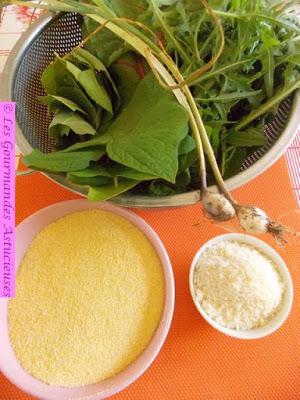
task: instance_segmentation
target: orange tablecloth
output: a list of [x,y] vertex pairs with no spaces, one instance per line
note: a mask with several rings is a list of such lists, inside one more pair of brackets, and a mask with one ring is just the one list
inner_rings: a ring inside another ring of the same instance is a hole
[[[272,335],[263,339],[252,341],[243,341],[227,337],[211,328],[199,315],[193,304],[189,293],[188,280],[189,266],[196,251],[200,245],[215,235],[223,233],[222,229],[206,222],[195,228],[194,223],[203,222],[200,205],[182,208],[154,211],[139,210],[135,212],[141,216],[156,230],[166,247],[172,262],[175,276],[176,292],[175,314],[169,335],[163,348],[156,360],[141,378],[113,399],[118,400],[247,400],[251,399],[264,400],[300,400],[300,394],[300,268],[295,248],[290,248],[283,256],[289,265],[294,283],[295,300],[290,317],[281,329]],[[270,169],[250,184],[235,192],[235,196],[239,200],[260,206],[275,217],[297,207],[285,163],[282,159]],[[17,223],[39,209],[55,202],[78,197],[59,187],[39,174],[30,177],[17,178]],[[0,400],[28,400],[32,398],[22,393],[0,375]]]

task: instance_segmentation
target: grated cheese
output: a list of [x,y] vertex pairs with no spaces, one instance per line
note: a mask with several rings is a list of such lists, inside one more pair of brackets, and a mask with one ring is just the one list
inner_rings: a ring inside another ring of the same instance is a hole
[[160,320],[164,303],[164,278],[159,257],[147,237],[131,223],[122,217],[103,210],[90,210],[72,214],[62,218],[44,228],[33,241],[24,258],[17,275],[16,284],[16,297],[9,302],[9,333],[13,349],[23,368],[34,377],[51,385],[78,386],[99,382],[115,375],[135,360],[148,344]]
[[207,314],[218,323],[229,328],[240,330],[247,330],[262,326],[273,317],[278,310],[284,293],[284,283],[273,261],[254,247],[248,244],[235,241],[224,241],[205,250],[202,254],[194,272],[194,285],[197,300],[201,303],[202,307]]

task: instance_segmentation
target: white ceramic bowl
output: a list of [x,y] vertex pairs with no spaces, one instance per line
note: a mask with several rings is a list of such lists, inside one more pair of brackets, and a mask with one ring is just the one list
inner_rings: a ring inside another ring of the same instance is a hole
[[174,281],[172,269],[168,255],[161,241],[149,225],[142,219],[130,211],[102,203],[93,203],[86,200],[72,200],[58,203],[43,209],[30,216],[16,228],[16,267],[18,268],[29,245],[40,230],[50,223],[65,215],[87,209],[103,209],[119,215],[127,219],[140,229],[149,239],[159,255],[163,270],[165,282],[165,303],[161,320],[148,346],[134,362],[116,376],[96,384],[80,387],[66,388],[48,385],[34,378],[23,369],[16,358],[9,340],[7,312],[8,300],[1,298],[0,305],[0,369],[7,378],[22,390],[40,399],[49,400],[100,400],[110,396],[120,391],[137,379],[150,365],[159,352],[165,340],[169,330],[173,314],[174,302]]
[[[277,330],[284,322],[287,318],[291,308],[293,300],[293,286],[291,276],[285,263],[278,253],[271,247],[261,240],[245,234],[237,233],[231,233],[218,236],[210,240],[203,245],[196,254],[191,265],[189,277],[189,282],[190,290],[194,304],[204,319],[213,327],[223,333],[230,336],[241,339],[256,339],[261,338],[270,334]],[[276,315],[265,325],[261,327],[248,330],[235,330],[221,325],[211,318],[205,311],[196,297],[193,280],[195,268],[199,261],[203,252],[207,249],[221,242],[229,241],[231,240],[251,244],[268,257],[278,266],[285,283],[285,292],[280,309]]]

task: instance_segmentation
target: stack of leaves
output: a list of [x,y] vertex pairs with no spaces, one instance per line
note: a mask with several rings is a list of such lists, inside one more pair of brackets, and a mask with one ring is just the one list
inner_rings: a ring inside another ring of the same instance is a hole
[[[102,62],[86,50],[78,49],[69,56],[64,59],[57,56],[54,62],[49,65],[42,75],[42,83],[48,95],[39,98],[41,102],[48,105],[50,111],[55,113],[49,128],[49,135],[54,136],[61,149],[48,155],[35,150],[24,158],[25,163],[39,170],[66,173],[72,183],[90,186],[88,197],[92,200],[105,200],[134,187],[142,181],[151,181],[159,178],[175,185],[179,170],[178,154],[183,154],[195,147],[193,140],[188,134],[188,118],[184,109],[178,103],[172,94],[160,87],[153,74],[149,73],[141,80],[136,71],[127,65],[134,61],[134,57],[129,55],[123,59],[123,63],[116,64],[113,70],[117,78],[120,92]],[[128,67],[132,70],[134,79],[127,79]],[[131,90],[130,97],[126,98]]]

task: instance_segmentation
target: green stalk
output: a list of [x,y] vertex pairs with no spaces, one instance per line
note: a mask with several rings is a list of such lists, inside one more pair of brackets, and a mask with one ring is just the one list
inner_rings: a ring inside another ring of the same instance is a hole
[[238,61],[236,62],[220,68],[210,72],[207,72],[193,82],[193,85],[202,82],[215,76],[226,72],[237,67],[245,64],[256,59],[258,57],[253,57],[244,60]]
[[156,0],[150,0],[151,5],[155,14],[168,37],[175,47],[178,52],[181,56],[185,63],[189,64],[192,62],[191,61],[188,55],[169,29],[162,16],[159,8],[157,4]]
[[197,23],[193,37],[193,39],[194,47],[197,59],[199,63],[201,62],[200,51],[199,53],[198,42],[198,37],[200,28],[203,21],[205,17],[205,14],[203,14],[199,19]]
[[[235,204],[235,202],[227,188],[224,181],[215,157],[213,149],[208,136],[202,119],[198,109],[194,98],[188,86],[184,85],[182,88],[190,107],[197,126],[197,138],[193,137],[197,142],[201,143],[201,146],[197,147],[199,160],[200,165],[204,163],[205,168],[205,160],[204,156],[203,151],[204,150],[207,156],[219,189],[232,204]],[[159,55],[161,59],[168,67],[178,82],[182,82],[183,78],[180,73],[176,65],[163,53]],[[205,186],[201,185],[203,189],[206,189],[206,173],[205,175]],[[202,170],[203,166],[200,166],[200,171]]]
[[[200,56],[205,52],[217,30],[216,26],[210,33],[201,47],[200,52],[199,50]],[[217,40],[216,38],[215,41]]]
[[236,129],[238,130],[242,129],[255,119],[266,113],[283,100],[290,94],[295,91],[295,90],[300,88],[300,81],[296,81],[295,83],[290,86],[286,88],[284,87],[274,96],[266,102],[260,106],[257,110],[255,110],[245,117],[236,125]]

